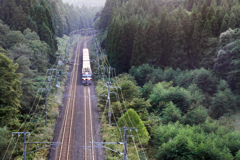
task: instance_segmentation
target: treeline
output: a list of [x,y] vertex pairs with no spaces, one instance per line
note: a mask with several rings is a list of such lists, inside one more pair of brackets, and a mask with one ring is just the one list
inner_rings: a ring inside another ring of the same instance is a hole
[[180,0],[176,1],[168,0],[121,0],[115,1],[111,0],[107,0],[106,4],[99,16],[96,22],[96,26],[99,30],[106,31],[103,37],[106,36],[101,46],[106,48],[107,54],[112,67],[116,67],[119,72],[128,71],[132,65],[138,66],[144,63],[148,63],[154,66],[159,66],[162,68],[169,66],[173,68],[188,69],[205,68],[212,69],[214,65],[213,59],[216,58],[216,51],[223,46],[219,44],[218,36],[230,28],[233,29],[240,27],[240,4],[238,0]]
[[[45,41],[51,48],[54,53],[57,49],[56,36],[61,37],[65,34],[67,35],[71,32],[79,29],[92,27],[93,21],[95,15],[99,8],[87,7],[75,7],[71,5],[63,3],[62,0],[0,0],[0,19],[1,19],[14,30],[19,30],[23,32],[25,29],[29,28],[39,34],[41,40]],[[6,47],[4,43],[0,44],[4,49]]]
[[[93,7],[75,7],[72,5],[66,4],[59,0],[0,0],[0,158],[2,159],[5,154],[5,159],[21,157],[23,150],[22,145],[23,139],[22,135],[16,139],[17,135],[11,139],[11,131],[26,131],[31,132],[31,141],[51,141],[52,138],[56,120],[59,114],[59,105],[54,98],[51,93],[54,93],[55,87],[52,87],[48,97],[48,126],[44,126],[43,115],[45,100],[45,93],[37,90],[48,87],[51,80],[55,86],[55,71],[52,75],[52,79],[50,79],[48,69],[56,67],[58,63],[57,59],[57,55],[65,56],[66,47],[68,47],[69,41],[69,33],[75,30],[92,27],[95,14],[99,8]],[[47,154],[47,149],[36,153],[27,154],[29,159],[40,158],[46,158]],[[36,150],[34,145],[28,145],[28,150]],[[59,83],[65,78],[61,75],[58,79]],[[77,42],[72,38],[71,43]],[[73,52],[70,48],[69,53]],[[59,90],[64,89],[60,87]],[[65,67],[63,67],[64,72]]]
[[[239,80],[240,74],[240,0],[117,0],[107,0],[105,7],[98,15],[95,25],[100,31],[99,38],[102,48],[105,48],[111,66],[117,69],[118,73],[128,72],[123,74],[119,74],[117,78],[112,80],[112,85],[122,89],[113,89],[120,97],[111,95],[111,104],[113,116],[113,128],[107,128],[107,112],[103,124],[103,141],[121,141],[113,136],[121,137],[118,128],[124,125],[123,120],[125,116],[125,125],[129,127],[135,127],[142,123],[147,130],[146,139],[142,138],[144,143],[135,142],[140,154],[134,150],[135,144],[134,140],[128,138],[128,156],[132,159],[163,159],[169,160],[176,159],[214,159],[226,159],[236,160],[240,159],[239,142],[239,128],[240,84]],[[98,80],[96,93],[106,95],[102,90],[102,80]],[[107,151],[106,155],[109,159],[113,158],[120,159],[119,155]],[[100,111],[104,112],[104,104],[103,100],[100,104]],[[123,149],[108,145],[111,149],[118,150]],[[126,117],[127,113],[132,120]],[[123,93],[124,99],[120,98]]]
[[[230,160],[239,160],[240,156],[239,143],[240,143],[239,120],[239,114],[236,114],[238,109],[238,96],[233,93],[226,81],[218,78],[209,70],[203,68],[190,71],[175,70],[171,68],[163,70],[160,68],[154,68],[146,64],[136,67],[132,67],[128,74],[119,74],[118,77],[111,77],[113,92],[117,93],[115,97],[112,93],[111,98],[112,127],[108,126],[108,113],[105,108],[106,102],[100,99],[99,106],[100,112],[103,113],[102,120],[102,137],[103,141],[121,141],[122,134],[118,129],[124,126],[138,128],[138,134],[133,130],[127,134],[134,135],[134,139],[128,137],[128,159],[149,159],[166,160],[179,159],[190,160],[195,159],[202,160],[206,159],[215,160],[219,159]],[[103,83],[100,78],[97,82],[96,93],[100,95],[107,94],[107,90],[103,91]],[[119,159],[123,156],[111,151],[106,150],[106,156],[110,159]],[[124,148],[120,145],[106,145],[110,148],[121,152]],[[114,87],[122,87],[117,89]]]

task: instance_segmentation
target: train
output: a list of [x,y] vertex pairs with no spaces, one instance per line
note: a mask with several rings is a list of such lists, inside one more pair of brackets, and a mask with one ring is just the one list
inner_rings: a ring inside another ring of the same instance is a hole
[[91,85],[92,81],[92,72],[90,62],[89,50],[87,48],[83,48],[83,61],[82,65],[83,63],[82,68],[82,84],[85,85]]

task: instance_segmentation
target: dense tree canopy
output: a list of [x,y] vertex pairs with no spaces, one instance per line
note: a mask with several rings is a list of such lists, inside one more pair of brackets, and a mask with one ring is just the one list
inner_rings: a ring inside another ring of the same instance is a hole
[[199,1],[185,0],[174,1],[168,0],[134,0],[124,1],[120,0],[116,1],[108,0],[107,1],[96,22],[96,27],[101,30],[107,30],[108,34],[102,46],[106,48],[108,57],[111,65],[117,68],[120,72],[129,70],[133,65],[138,66],[144,63],[148,63],[155,66],[165,67],[170,66],[174,68],[189,69],[202,68],[200,67],[213,68],[212,58],[215,56],[215,52],[218,45],[213,37],[219,37],[220,33],[224,32],[230,28],[233,29],[240,27],[239,14],[240,6],[239,1],[229,0],[231,1],[219,0],[203,0]]

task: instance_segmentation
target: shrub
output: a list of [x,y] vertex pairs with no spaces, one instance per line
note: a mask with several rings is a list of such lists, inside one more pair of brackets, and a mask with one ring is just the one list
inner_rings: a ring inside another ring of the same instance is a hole
[[231,91],[228,87],[227,82],[223,80],[222,80],[218,86],[218,90],[217,92],[212,99],[212,104],[210,108],[210,115],[214,118],[219,118],[225,114],[229,114],[235,112],[237,107],[237,101],[236,97]]
[[182,71],[176,78],[176,82],[177,86],[180,86],[186,88],[190,86],[193,82],[194,78],[194,75],[191,73],[194,71],[184,70],[186,71]]
[[[131,134],[135,136],[133,137],[139,137],[137,136],[139,135],[141,143],[146,144],[148,143],[148,141],[150,138],[149,134],[147,130],[139,116],[133,109],[128,109],[126,113],[122,115],[122,117],[120,118],[118,123],[119,127],[125,127],[123,126],[129,127],[133,127],[137,128],[138,132],[139,133],[137,134],[136,130],[132,130]],[[138,139],[138,138],[136,138],[136,142],[140,141]]]
[[150,64],[144,64],[138,67],[132,66],[130,70],[129,69],[129,74],[135,77],[136,81],[137,81],[138,85],[142,86],[150,80],[147,79],[147,75],[151,74],[152,72],[153,74],[154,68],[150,66],[148,65]]
[[[182,125],[178,123],[173,124],[169,123],[168,125],[161,125],[156,128],[153,136],[154,138],[153,142],[154,146],[158,147],[156,155],[157,159],[163,159],[167,160],[176,159],[188,160],[199,159],[211,159],[215,160],[219,159],[224,160],[233,160],[233,155],[234,157],[233,150],[230,145],[223,145],[222,141],[223,142],[227,140],[224,136],[228,136],[228,139],[232,139],[240,138],[238,133],[236,134],[237,136],[226,133],[226,135],[216,134],[218,133],[213,133],[209,134],[202,131],[198,132],[200,126],[195,126],[191,127],[187,125],[186,126]],[[234,145],[235,150],[236,145]],[[233,141],[228,141],[231,142]]]
[[208,115],[207,110],[203,107],[196,107],[196,108],[190,111],[188,111],[188,112],[183,118],[183,122],[184,124],[188,124],[191,125],[204,123],[206,120]]
[[181,113],[180,109],[175,106],[172,102],[170,102],[166,104],[166,108],[163,109],[162,113],[162,117],[163,123],[168,124],[166,123],[180,121],[182,117],[181,118]]
[[152,91],[154,86],[152,82],[150,81],[144,85],[140,90],[142,97],[148,99],[150,94],[151,94]]
[[194,79],[193,83],[197,84],[198,88],[199,88],[204,92],[202,93],[207,93],[211,95],[212,95],[216,92],[217,88],[218,80],[213,74],[212,71],[204,69],[205,68],[200,68],[202,69],[196,70],[195,69],[193,74],[195,78]]
[[[182,112],[186,113],[189,108],[191,104],[191,96],[189,92],[183,88],[175,87],[164,86],[163,83],[159,83],[157,84],[156,84],[150,96],[149,97],[149,101],[153,107],[153,108],[157,109],[158,106],[161,101],[165,102],[169,102],[172,101],[176,107],[180,109]],[[161,110],[161,108],[158,108],[158,110]],[[166,83],[164,84],[170,84],[168,83],[164,82]]]
[[235,160],[240,160],[240,150],[239,150],[236,155],[235,158]]

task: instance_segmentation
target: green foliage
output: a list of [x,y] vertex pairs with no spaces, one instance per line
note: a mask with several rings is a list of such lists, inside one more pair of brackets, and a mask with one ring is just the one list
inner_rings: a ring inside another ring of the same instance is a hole
[[216,86],[218,82],[218,79],[214,76],[210,70],[207,70],[203,68],[199,69],[201,70],[195,70],[195,74],[194,83],[197,84],[198,88],[199,88],[205,93],[207,93],[211,95],[216,92]]
[[117,78],[117,82],[119,87],[121,87],[122,92],[123,96],[125,99],[125,100],[129,101],[133,99],[134,98],[135,98],[139,97],[140,93],[139,92],[139,87],[135,85],[134,81],[132,81],[131,76],[129,80],[129,76],[125,75],[124,74],[121,78],[121,75],[119,76],[120,78]]
[[139,116],[140,116],[141,120],[146,121],[148,116],[148,113],[147,109],[152,106],[148,103],[150,102],[148,102],[143,99],[138,98],[134,98],[132,101],[126,104],[126,108],[131,108],[135,110],[133,111],[136,111]]
[[[132,130],[132,132],[131,134],[135,136],[133,137],[138,137],[138,135],[139,135],[141,143],[143,144],[147,144],[150,137],[148,132],[142,121],[137,113],[132,109],[128,109],[121,117],[119,120],[118,124],[121,128],[125,126],[126,127],[136,127],[138,131],[138,133],[137,134],[136,130]],[[134,141],[139,142],[139,140],[137,139]]]
[[6,57],[3,53],[0,53],[0,83],[1,81],[0,90],[0,113],[1,121],[0,125],[1,127],[6,126],[12,127],[14,119],[16,119],[17,114],[19,111],[20,106],[20,102],[19,99],[21,95],[20,84],[20,80],[21,74],[14,72],[18,69],[18,64],[13,65],[11,60]]
[[[108,34],[103,41],[111,65],[116,67],[119,72],[126,72],[133,66],[139,66],[145,63],[149,63],[152,66],[159,66],[162,68],[168,67],[186,69],[194,69],[204,67],[206,68],[213,67],[203,63],[207,58],[216,56],[212,50],[211,37],[217,38],[221,32],[225,32],[230,26],[234,29],[239,27],[239,21],[237,17],[239,16],[239,4],[233,5],[233,0],[228,1],[220,0],[217,2],[209,0],[193,1],[178,1],[166,0],[155,2],[150,2],[147,0],[138,1],[134,0],[124,1],[120,0],[116,1],[108,0],[105,5],[102,11],[97,17],[96,28]],[[217,47],[218,43],[213,45]],[[208,63],[211,62],[212,58]]]
[[237,106],[237,101],[236,97],[231,91],[228,87],[228,83],[227,85],[226,81],[222,80],[219,85],[218,87],[218,91],[217,92],[214,96],[212,100],[212,104],[210,108],[211,116],[214,118],[218,118],[224,115],[225,114],[230,114],[236,112]]
[[[231,140],[236,139],[234,140],[239,141],[237,133],[232,132],[228,132],[229,130],[225,127],[220,127],[210,123],[205,123],[205,125],[210,126],[215,126],[220,128],[214,132],[208,133],[203,131],[201,126],[195,126],[191,127],[187,125],[187,126],[182,125],[178,123],[174,123],[176,124],[161,125],[157,127],[154,133],[154,144],[158,149],[156,155],[157,159],[219,159],[234,159],[233,157],[237,154],[239,145],[238,142],[234,142]],[[222,144],[225,143],[225,145]]]
[[141,90],[142,97],[148,99],[152,91],[154,86],[151,81],[147,83],[141,88],[140,92]]
[[178,108],[171,102],[170,102],[166,104],[164,109],[162,111],[162,120],[164,124],[168,124],[168,122],[173,122],[180,121],[182,117],[181,116],[182,113],[179,108]]
[[16,44],[16,43],[20,43],[24,42],[22,43],[26,42],[25,39],[24,35],[19,31],[11,31],[6,34],[6,39],[7,47],[9,48]]
[[203,107],[197,107],[192,110],[188,111],[188,112],[183,118],[183,123],[185,124],[192,125],[196,125],[204,123],[206,120],[208,115],[207,110]]
[[153,107],[153,108],[158,110],[161,111],[161,108],[159,108],[159,103],[162,102],[168,102],[172,101],[174,105],[178,108],[183,112],[186,113],[189,108],[190,108],[191,102],[191,96],[189,92],[183,88],[175,87],[170,87],[168,82],[164,86],[164,83],[159,83],[157,84],[156,84],[150,96],[149,101]]
[[138,67],[132,66],[130,70],[129,69],[129,74],[131,74],[136,80],[139,86],[142,86],[151,80],[152,81],[158,81],[158,82],[160,81],[162,77],[161,77],[163,72],[162,71],[161,69],[156,69],[150,66],[148,65],[150,64],[144,64]]
[[235,160],[240,160],[240,150],[239,150],[236,155]]
[[[9,141],[10,135],[9,131],[8,131],[6,126],[2,128],[1,126],[0,131],[0,151],[2,151],[6,149]],[[0,156],[1,154],[0,158],[3,158],[3,156],[1,153]],[[9,152],[5,154],[9,155],[11,153]]]

